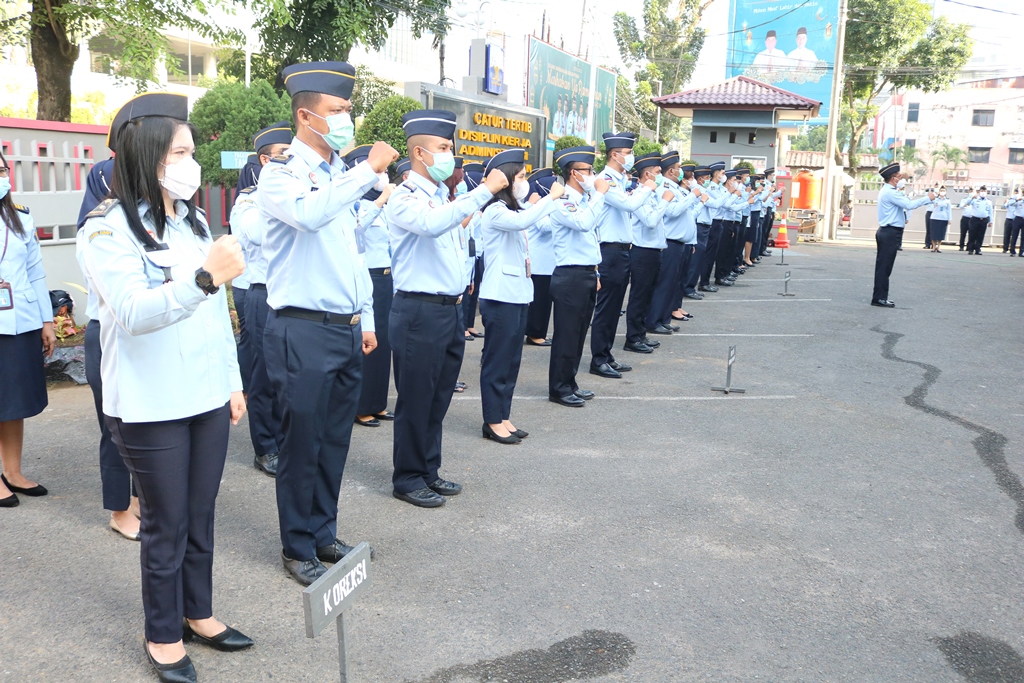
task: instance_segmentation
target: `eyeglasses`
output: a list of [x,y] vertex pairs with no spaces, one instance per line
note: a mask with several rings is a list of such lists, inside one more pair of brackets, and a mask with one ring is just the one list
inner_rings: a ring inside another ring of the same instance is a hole
[[5,167],[0,167],[0,178],[7,177],[9,176],[9,171],[10,169],[8,167],[4,166]]

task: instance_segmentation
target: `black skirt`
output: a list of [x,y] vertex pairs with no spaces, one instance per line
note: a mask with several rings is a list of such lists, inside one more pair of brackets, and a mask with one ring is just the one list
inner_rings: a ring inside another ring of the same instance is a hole
[[0,334],[0,406],[0,422],[27,418],[40,414],[48,404],[41,334],[39,329],[15,335]]

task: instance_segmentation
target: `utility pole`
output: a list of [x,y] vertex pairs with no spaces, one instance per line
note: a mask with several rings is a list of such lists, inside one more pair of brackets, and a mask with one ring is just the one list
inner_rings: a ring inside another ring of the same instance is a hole
[[833,84],[830,102],[828,130],[825,155],[824,201],[823,214],[825,222],[822,236],[826,239],[836,239],[839,197],[842,189],[842,184],[837,177],[835,160],[843,83],[843,57],[847,19],[848,0],[840,0],[836,51],[833,70]]
[[[655,107],[657,111],[656,130],[656,138],[655,142],[660,145],[660,124],[661,114],[662,110],[660,106]],[[662,81],[658,80],[658,97],[660,98],[662,95]]]
[[584,26],[586,21],[586,10],[587,0],[584,0],[583,5],[583,9],[581,17],[581,25],[579,43],[577,53],[577,58],[582,52],[582,42],[584,30]]

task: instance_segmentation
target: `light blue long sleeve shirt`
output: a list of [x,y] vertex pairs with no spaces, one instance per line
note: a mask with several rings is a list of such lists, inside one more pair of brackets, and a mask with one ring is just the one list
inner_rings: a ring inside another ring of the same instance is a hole
[[43,267],[41,250],[32,218],[26,209],[18,213],[25,233],[19,236],[0,219],[4,234],[0,236],[0,253],[6,244],[6,254],[0,262],[0,279],[10,284],[13,308],[0,311],[0,334],[14,335],[42,328],[44,322],[53,322],[53,313]]
[[663,249],[667,246],[665,234],[664,217],[671,203],[662,197],[667,188],[650,194],[647,201],[631,214],[632,240],[634,247]]
[[992,223],[994,212],[991,200],[986,197],[983,198],[979,197],[968,200],[972,208],[972,217],[985,218]]
[[600,264],[602,259],[597,234],[597,228],[605,200],[605,195],[598,192],[583,195],[567,184],[564,196],[555,201],[556,209],[550,214],[556,267],[573,265],[594,266]]
[[710,225],[714,219],[718,217],[718,212],[726,201],[728,197],[728,195],[721,186],[713,182],[706,188],[702,188],[709,196],[708,200],[704,202],[697,215],[696,222],[698,223]]
[[958,208],[962,209],[962,217],[970,218],[973,217],[973,206],[971,202],[972,198],[973,197],[969,196],[961,200],[962,201],[958,204]]
[[[262,246],[265,230],[261,214],[255,200],[256,188],[248,188],[238,194],[229,218],[232,229],[232,234],[236,236],[242,249],[246,263],[245,280],[245,288],[252,284],[267,284],[267,261],[262,252]],[[236,287],[241,278],[235,278],[232,285]]]
[[391,254],[388,228],[383,209],[374,202],[364,198],[357,201],[353,206],[353,214],[357,221],[357,239],[361,231],[361,239],[364,260],[368,269],[391,268]]
[[527,238],[529,239],[531,260],[531,267],[533,275],[551,275],[555,266],[552,226],[550,215],[546,215],[527,228]]
[[532,244],[528,243],[526,228],[539,220],[548,216],[555,208],[554,200],[547,196],[518,212],[510,210],[502,201],[496,201],[487,207],[480,220],[479,238],[484,246],[484,270],[480,288],[480,298],[507,303],[528,304],[533,301],[533,285],[527,269],[527,260],[530,259],[532,274]]
[[603,243],[630,243],[632,239],[632,220],[629,214],[636,212],[650,197],[653,191],[641,185],[631,194],[626,193],[627,182],[624,175],[607,166],[599,175],[609,183],[609,188],[604,197],[602,212],[599,218],[599,240]]
[[667,210],[664,218],[666,239],[670,239],[689,244],[695,244],[697,232],[695,218],[701,206],[700,199],[696,194],[685,189],[675,183],[669,182],[664,186],[675,195]]
[[1010,220],[1012,221],[1017,215],[1017,202],[1011,198],[1007,198],[1004,203],[1004,208],[1006,211],[1006,219]]
[[949,221],[951,217],[951,204],[948,198],[942,197],[938,197],[935,201],[933,205],[931,217],[932,220]]
[[879,226],[888,226],[904,228],[906,220],[906,212],[926,205],[931,202],[927,195],[912,201],[892,186],[884,183],[878,195],[878,216]]

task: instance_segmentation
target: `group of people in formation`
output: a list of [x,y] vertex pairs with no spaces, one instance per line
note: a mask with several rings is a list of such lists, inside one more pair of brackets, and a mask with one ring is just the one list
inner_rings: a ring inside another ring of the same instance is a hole
[[[512,403],[524,345],[549,348],[549,400],[576,409],[596,395],[577,382],[587,334],[591,330],[590,375],[614,380],[632,369],[612,352],[627,289],[625,351],[647,355],[691,317],[682,304],[729,285],[763,256],[780,194],[770,169],[757,176],[740,167],[681,165],[678,153],[633,156],[633,133],[607,133],[604,171],[595,171],[596,148],[574,147],[555,154],[556,167],[526,172],[525,150],[505,149],[483,164],[465,163],[454,154],[455,113],[422,109],[403,116],[408,158],[383,141],[348,149],[355,133],[350,111],[355,69],[342,61],[291,65],[281,75],[291,99],[292,118],[258,130],[230,217],[231,233],[214,240],[206,217],[194,200],[202,178],[185,96],[148,92],[126,103],[111,124],[108,141],[113,157],[92,167],[79,221],[77,256],[87,284],[86,365],[99,423],[101,488],[112,531],[140,543],[146,656],[161,681],[196,681],[185,641],[231,652],[251,647],[254,641],[217,618],[212,597],[215,504],[226,458],[229,429],[248,411],[255,467],[275,479],[282,566],[301,585],[310,585],[353,549],[337,536],[339,492],[354,425],[393,424],[393,497],[429,509],[463,491],[442,473],[442,425],[458,381],[467,339],[483,338],[480,384],[483,437],[512,446],[529,435],[512,421]],[[47,405],[41,358],[55,343],[40,251],[28,210],[12,202],[6,161],[0,154],[0,214],[6,234],[0,264],[0,380],[6,391],[0,410],[0,507],[18,505],[18,495],[43,496],[47,489],[20,473],[22,424]],[[243,341],[234,340],[227,289],[231,283]],[[393,412],[387,408],[391,375],[398,392]],[[477,301],[485,333],[473,327]]]
[[558,95],[555,111],[551,116],[551,131],[554,136],[576,136],[588,140],[588,133],[586,101],[584,97],[571,96],[567,93]]

